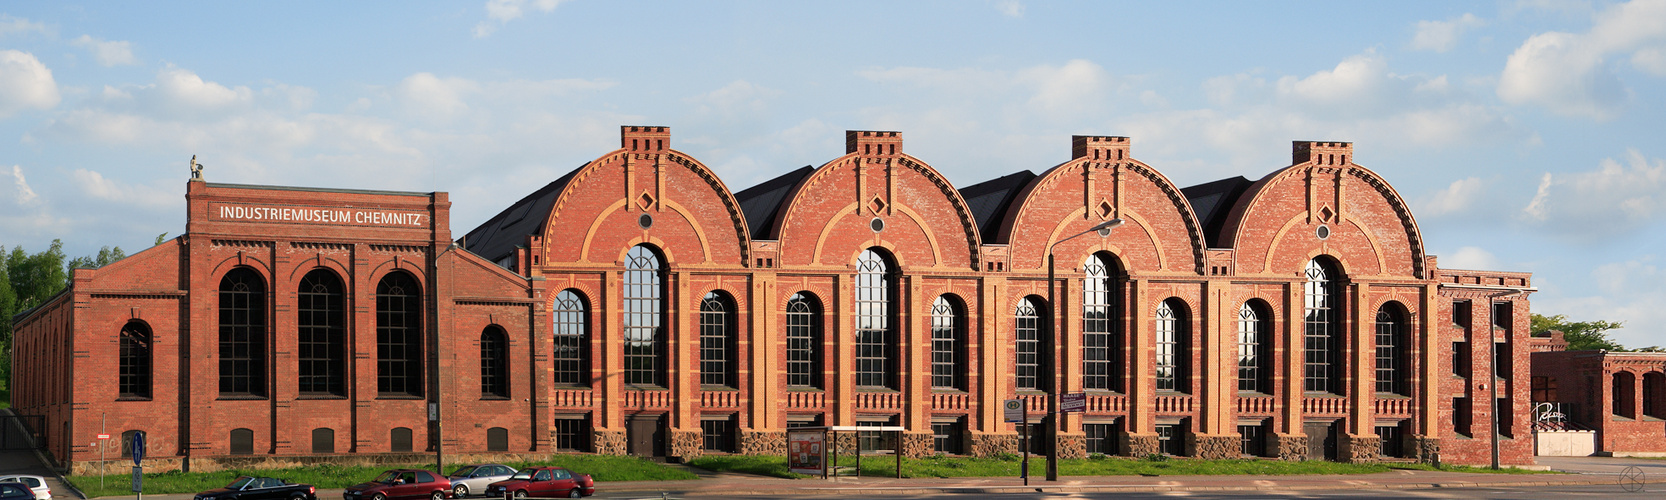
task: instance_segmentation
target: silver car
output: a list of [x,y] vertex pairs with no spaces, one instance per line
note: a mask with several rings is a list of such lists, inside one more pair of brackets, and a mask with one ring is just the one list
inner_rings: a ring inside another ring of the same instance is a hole
[[488,484],[507,479],[515,473],[516,469],[505,465],[497,464],[479,464],[475,465],[466,465],[458,468],[447,477],[452,483],[453,494],[455,498],[463,498],[473,494],[484,494]]
[[4,482],[21,483],[31,490],[37,500],[52,500],[52,495],[49,488],[42,476],[30,475],[7,474],[0,477],[0,482]]

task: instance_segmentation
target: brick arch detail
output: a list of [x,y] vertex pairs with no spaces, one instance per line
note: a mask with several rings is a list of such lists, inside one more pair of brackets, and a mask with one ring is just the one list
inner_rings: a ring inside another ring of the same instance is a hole
[[[1353,163],[1343,167],[1320,167],[1313,163],[1300,163],[1274,172],[1254,184],[1235,208],[1228,224],[1234,228],[1229,240],[1222,241],[1224,245],[1234,247],[1244,240],[1243,234],[1257,225],[1245,223],[1255,211],[1276,201],[1264,199],[1274,186],[1284,182],[1304,182],[1309,174],[1335,175],[1339,168],[1342,174],[1338,180],[1351,177],[1359,180],[1384,199],[1406,233],[1408,244],[1408,256],[1413,276],[1420,279],[1428,278],[1425,257],[1425,250],[1420,230],[1403,197],[1377,174]],[[1387,257],[1382,250],[1384,246],[1373,232],[1362,230],[1365,226],[1347,212],[1339,219],[1348,221],[1366,235],[1383,266],[1379,272],[1387,273]],[[1292,225],[1288,221],[1269,242],[1276,247]],[[1270,263],[1276,252],[1269,248],[1262,272],[1273,272]],[[1292,220],[1300,219],[1304,221],[1312,216],[1306,209],[1294,214]]]
[[[972,269],[978,269],[980,265],[980,238],[977,232],[977,225],[967,205],[956,189],[941,174],[924,162],[905,154],[898,154],[895,164],[916,173],[936,187],[953,208],[966,242],[967,257]],[[792,223],[792,215],[802,210],[803,194],[823,183],[838,168],[859,164],[863,157],[860,153],[850,153],[827,162],[798,183],[788,195],[789,200],[776,220],[776,234],[786,236]],[[938,265],[944,261],[942,248],[933,227],[924,222],[925,217],[911,208],[891,200],[892,207],[902,213],[917,224],[926,235]],[[821,262],[824,246],[830,235],[830,224],[818,231],[811,263]],[[858,213],[863,200],[855,200],[850,204],[840,207],[835,213],[846,215]]]
[[218,283],[223,279],[225,274],[238,267],[245,267],[255,270],[267,283],[269,291],[273,285],[274,275],[272,267],[267,261],[257,256],[240,255],[229,256],[216,263],[211,274],[214,278],[215,287],[218,287]]
[[[1164,175],[1148,165],[1136,160],[1105,162],[1082,158],[1063,163],[1040,175],[1019,197],[1021,205],[1003,225],[1002,231],[1011,231],[1011,227],[1022,223],[1033,211],[1030,203],[1054,185],[1073,176],[1081,176],[1093,169],[1127,170],[1160,190],[1179,215],[1186,229],[1193,267],[1189,272],[1201,275],[1205,273],[1205,245],[1201,225],[1184,194]],[[1155,227],[1131,208],[1118,201],[1117,216],[1143,227],[1155,246],[1161,243],[1151,229]],[[1088,206],[1082,206],[1054,223],[1061,229],[1076,220],[1084,220]],[[1168,269],[1170,260],[1159,248],[1159,269]],[[1120,174],[1113,174],[1111,185],[1116,186],[1129,180]],[[1055,229],[1053,237],[1046,244],[1057,240],[1060,230]],[[1043,245],[1040,265],[1044,267],[1045,251]],[[1113,186],[1112,191],[1122,197],[1121,189]],[[1125,226],[1117,231],[1125,231],[1132,229]]]
[[[315,270],[326,269],[335,273],[338,279],[342,280],[345,289],[350,282],[351,273],[347,264],[335,258],[321,258],[321,256],[315,256],[299,262],[291,268],[287,279],[289,284],[297,284],[307,274]],[[309,262],[314,264],[308,266]]]
[[386,259],[371,268],[368,281],[371,285],[370,293],[374,294],[374,287],[389,274],[396,271],[402,271],[411,275],[418,285],[423,287],[422,293],[426,296],[430,291],[430,286],[427,280],[428,277],[421,268],[411,264],[409,259]]
[[[667,150],[662,156],[671,164],[685,167],[706,183],[718,196],[726,211],[736,235],[741,266],[750,266],[750,236],[744,216],[733,194],[715,174],[700,162],[676,150]],[[601,156],[580,167],[553,203],[552,208],[543,225],[543,236],[547,239],[554,237],[555,223],[568,203],[577,197],[582,190],[575,188],[588,178],[606,167],[634,159],[651,160],[662,153],[629,153],[622,148]],[[694,217],[685,209],[663,196],[659,203],[670,208],[687,220],[699,236],[702,248],[710,262],[710,239],[698,219]],[[591,224],[585,235],[585,243],[580,252],[580,261],[589,262],[589,249],[599,221],[630,202],[627,194],[609,206]]]
[[[1325,256],[1335,261],[1344,275],[1352,277],[1358,272],[1358,267],[1344,256],[1332,251],[1326,243],[1322,242],[1306,250],[1304,259],[1300,263],[1301,267],[1288,271],[1298,276],[1302,276],[1307,262],[1320,256]],[[1276,250],[1281,242],[1286,241],[1286,236],[1298,225],[1305,224],[1305,219],[1310,215],[1305,210],[1295,214],[1283,224],[1271,239],[1273,243],[1272,250]],[[1275,251],[1268,251],[1262,263],[1263,274],[1277,274],[1283,271],[1275,269],[1273,260],[1281,254]]]

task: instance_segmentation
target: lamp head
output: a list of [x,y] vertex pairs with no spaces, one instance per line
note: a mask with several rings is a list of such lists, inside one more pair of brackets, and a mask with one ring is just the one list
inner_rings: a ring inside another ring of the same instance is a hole
[[1095,226],[1090,230],[1098,233],[1100,237],[1105,237],[1110,234],[1111,230],[1124,224],[1124,219],[1116,218],[1101,223]]

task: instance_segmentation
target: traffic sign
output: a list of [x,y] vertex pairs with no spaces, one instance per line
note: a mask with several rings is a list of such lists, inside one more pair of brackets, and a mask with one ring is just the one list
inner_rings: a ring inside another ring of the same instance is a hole
[[143,480],[143,468],[136,466],[132,468],[132,492],[142,492]]
[[97,439],[101,440],[105,440],[110,439],[111,436],[108,434],[97,434]]
[[132,458],[135,466],[139,466],[142,460],[146,450],[146,435],[144,431],[135,431],[132,438],[131,449]]
[[1017,423],[1026,422],[1023,401],[1019,399],[1009,399],[1004,401],[1003,407],[1004,421],[1010,423]]
[[1086,406],[1086,393],[1067,393],[1060,395],[1060,411],[1065,413],[1076,412],[1085,412]]

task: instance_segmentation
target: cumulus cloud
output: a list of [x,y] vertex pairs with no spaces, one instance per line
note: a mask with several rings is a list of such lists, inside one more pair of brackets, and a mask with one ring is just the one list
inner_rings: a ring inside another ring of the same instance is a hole
[[170,206],[177,198],[177,193],[160,190],[145,186],[133,185],[108,178],[98,172],[84,169],[75,169],[71,175],[75,183],[87,196],[96,199],[119,203],[157,208]]
[[1465,246],[1450,254],[1439,256],[1439,266],[1444,269],[1471,270],[1477,270],[1498,269],[1502,267],[1498,258],[1493,254],[1479,247]]
[[48,27],[40,23],[29,21],[28,19],[15,17],[4,14],[0,14],[0,36],[5,36],[17,34],[36,33],[48,34],[52,32]]
[[1021,0],[999,0],[994,2],[994,6],[1003,16],[1015,18],[1023,18],[1025,11],[1025,6]]
[[1583,296],[1564,296],[1542,283],[1537,283],[1544,292],[1534,296],[1534,309],[1549,314],[1567,314],[1573,319],[1582,321],[1603,320],[1623,322],[1626,326],[1610,332],[1612,338],[1624,346],[1635,348],[1666,345],[1666,340],[1661,339],[1659,325],[1666,324],[1666,309],[1659,306],[1666,301],[1666,288],[1659,285],[1666,280],[1666,269],[1662,269],[1655,255],[1642,255],[1637,258],[1616,262],[1605,263],[1592,269],[1588,276],[1590,283],[1595,284],[1598,294]]
[[2,50],[0,54],[0,118],[6,118],[26,109],[49,109],[60,103],[60,95],[51,71],[30,53],[13,50]]
[[89,35],[84,35],[70,42],[74,45],[86,48],[101,65],[108,67],[120,65],[132,65],[137,64],[131,49],[131,43],[127,41],[106,41],[94,38]]
[[1428,216],[1434,216],[1463,211],[1469,208],[1474,200],[1479,197],[1484,188],[1484,182],[1475,176],[1453,182],[1445,189],[1432,194],[1420,202],[1418,214]]
[[1484,21],[1470,13],[1466,13],[1461,16],[1442,21],[1419,20],[1411,45],[1413,49],[1440,52],[1446,52],[1454,48],[1462,34],[1467,30],[1486,25]]
[[11,172],[14,179],[15,191],[16,195],[15,202],[19,205],[28,205],[33,203],[39,198],[29,185],[20,166],[14,165]]
[[498,27],[523,16],[528,9],[547,13],[552,11],[565,0],[487,0],[485,7],[489,21],[480,21],[474,28],[473,35],[478,38],[483,38],[491,35]]
[[969,100],[1004,102],[1013,94],[1024,96],[1026,104],[1014,112],[1048,121],[1086,116],[1104,110],[1112,93],[1116,91],[1114,77],[1099,64],[1086,60],[1076,59],[1057,66],[1044,64],[1011,71],[988,70],[971,68],[944,69],[919,67],[872,68],[857,71],[858,76],[877,83],[892,85],[906,85],[931,91],[928,98],[955,102],[956,107]]
[[1635,0],[1607,8],[1594,16],[1592,28],[1586,33],[1545,32],[1532,36],[1510,55],[1498,82],[1497,95],[1510,104],[1541,106],[1557,114],[1607,120],[1621,114],[1633,93],[1618,76],[1613,59],[1624,58],[1642,62],[1639,68],[1654,72],[1655,53],[1666,40],[1666,0]]
[[702,113],[713,113],[728,117],[742,116],[765,111],[769,101],[781,95],[781,91],[760,86],[744,80],[736,80],[721,88],[690,98],[690,102],[697,104],[697,110]]
[[1666,210],[1666,160],[1647,158],[1636,150],[1630,150],[1623,161],[1610,158],[1602,160],[1596,170],[1553,176],[1547,173],[1542,178],[1536,195],[1523,210],[1524,218],[1549,230],[1584,238],[1605,236],[1634,229],[1663,218],[1662,212]]

